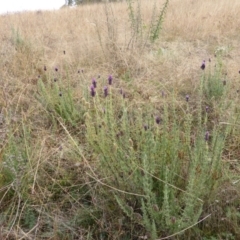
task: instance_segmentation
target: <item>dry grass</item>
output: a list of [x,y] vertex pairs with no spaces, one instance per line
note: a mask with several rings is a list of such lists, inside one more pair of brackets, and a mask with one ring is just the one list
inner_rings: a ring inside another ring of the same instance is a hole
[[[58,130],[45,115],[45,110],[33,96],[37,93],[38,76],[62,78],[62,83],[67,85],[67,80],[81,88],[74,88],[74,100],[83,96],[83,87],[91,85],[91,79],[100,75],[106,79],[108,74],[113,74],[117,82],[131,71],[132,84],[137,92],[135,101],[158,104],[158,98],[163,90],[171,89],[183,96],[197,86],[201,75],[200,66],[202,60],[211,58],[213,67],[215,63],[215,54],[220,51],[224,65],[224,71],[230,81],[233,95],[240,87],[239,83],[240,57],[239,52],[240,44],[238,31],[240,24],[240,0],[232,0],[230,4],[227,0],[184,0],[172,0],[167,11],[160,38],[155,45],[146,44],[145,48],[140,50],[135,44],[132,48],[128,48],[131,38],[130,23],[127,6],[124,2],[107,5],[99,4],[86,5],[71,9],[66,8],[51,12],[27,12],[0,16],[0,79],[1,83],[0,100],[0,106],[6,117],[6,124],[1,128],[5,130],[11,126],[11,134],[16,137],[22,137],[22,126],[26,125],[30,132],[35,136],[35,140],[31,144],[31,151],[27,142],[23,147],[29,151],[30,165],[29,175],[33,175],[34,181],[26,187],[27,191],[32,191],[32,201],[36,204],[42,205],[42,199],[52,201],[51,190],[44,185],[56,180],[56,186],[61,189],[60,176],[67,175],[69,170],[75,169],[69,178],[77,182],[83,181],[79,175],[83,170],[85,166],[78,163],[78,154],[72,151],[72,143],[64,129]],[[38,239],[36,229],[32,225],[32,231],[26,233],[21,229],[13,227],[11,233],[3,233],[11,239]],[[151,20],[152,10],[151,0],[142,1],[144,25],[148,26]],[[55,211],[51,217],[45,212],[40,216],[54,222],[57,230],[59,222],[65,222],[65,217]],[[228,150],[234,151],[233,157],[237,157],[239,139],[235,133],[234,143],[229,143]],[[74,202],[78,200],[71,197],[67,191],[59,197],[59,208],[64,206],[65,202],[64,196]],[[44,222],[39,221],[37,228],[44,232]],[[53,175],[44,170],[52,164]],[[1,143],[3,152],[10,142]],[[49,203],[49,212],[57,210]],[[157,8],[161,8],[163,1],[158,1]],[[72,204],[72,211],[77,211],[76,205]],[[84,73],[79,75],[77,71],[83,69]],[[80,227],[79,234],[86,234]],[[36,176],[41,167],[41,176]],[[59,71],[55,72],[54,67],[58,67]],[[64,191],[69,187],[67,182]],[[234,172],[238,168],[234,164]],[[48,69],[45,73],[44,66]],[[133,93],[129,90],[129,96]],[[68,163],[65,159],[71,159]]]
[[[159,43],[153,48],[146,49],[140,58],[137,49],[134,53],[126,50],[131,34],[129,30],[129,22],[126,3],[119,3],[111,4],[111,11],[108,7],[110,23],[114,23],[111,33],[107,31],[106,8],[101,4],[80,7],[76,9],[64,9],[53,12],[28,12],[20,14],[1,16],[1,50],[2,60],[1,65],[2,69],[1,74],[5,78],[10,78],[14,84],[25,84],[41,74],[44,65],[53,69],[56,65],[61,69],[64,64],[68,64],[69,68],[75,71],[82,68],[87,69],[85,78],[89,79],[99,74],[104,75],[110,73],[120,75],[128,68],[133,68],[138,76],[138,81],[144,82],[148,79],[153,79],[157,78],[162,81],[177,84],[177,87],[188,84],[189,81],[196,81],[200,63],[202,59],[213,59],[215,53],[219,48],[223,51],[227,72],[230,78],[237,82],[239,55],[238,57],[239,41],[238,31],[239,21],[239,2],[235,1],[230,4],[223,0],[217,2],[212,1],[171,1],[167,14]],[[143,1],[142,6],[144,10],[143,15],[147,25],[150,21],[152,7],[148,1]],[[13,31],[18,31],[26,46],[19,52],[13,42],[15,37]],[[117,46],[113,49],[109,39],[112,35]],[[99,40],[98,31],[102,39],[102,47]],[[67,55],[62,55],[65,49]]]

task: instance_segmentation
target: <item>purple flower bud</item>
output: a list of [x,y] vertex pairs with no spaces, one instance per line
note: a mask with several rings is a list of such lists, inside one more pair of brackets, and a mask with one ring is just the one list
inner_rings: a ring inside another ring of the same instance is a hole
[[108,84],[111,85],[112,85],[112,81],[113,79],[112,75],[109,75],[108,80]]
[[209,141],[209,131],[206,131],[205,136],[205,141]]
[[203,60],[201,67],[202,70],[206,69],[205,68],[205,60]]
[[62,97],[62,92],[61,93],[60,91],[59,96]]
[[186,95],[186,101],[189,102],[189,95]]
[[95,78],[92,79],[92,84],[94,87],[95,89],[97,87],[97,83]]
[[146,124],[143,125],[145,126],[143,126],[145,131],[147,131],[149,128],[150,127]]
[[104,96],[107,97],[108,93],[108,87],[106,85],[104,88]]
[[91,85],[90,90],[91,95],[93,98],[96,94],[95,89],[93,85]]
[[56,73],[58,70],[58,68],[56,66],[55,69]]
[[122,88],[121,88],[119,92],[120,92],[120,93],[123,97],[124,99],[126,96],[126,95]]
[[159,124],[161,123],[161,119],[158,115],[155,119],[156,123]]
[[206,112],[209,112],[209,107],[207,105],[205,108]]
[[45,65],[44,67],[44,71],[47,71],[47,69]]

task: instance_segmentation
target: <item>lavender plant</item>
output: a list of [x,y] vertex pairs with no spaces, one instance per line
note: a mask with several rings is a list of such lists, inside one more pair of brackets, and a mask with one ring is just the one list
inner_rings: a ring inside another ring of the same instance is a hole
[[[222,73],[223,68],[222,70],[223,65],[221,61],[220,57],[217,57],[217,62],[214,68],[213,73],[210,65],[208,73],[204,73],[203,76],[202,80],[203,82],[203,91],[206,98],[210,100],[214,98],[216,100],[218,100],[223,97],[226,92],[227,86],[227,81]],[[201,69],[204,70],[206,65],[205,61],[204,61],[201,66]]]
[[[97,160],[98,177],[104,180],[104,184],[111,186],[114,190],[107,194],[109,198],[113,197],[122,212],[128,219],[127,223],[143,226],[145,232],[151,239],[155,239],[166,232],[173,234],[181,231],[198,222],[202,213],[204,204],[215,185],[215,176],[221,176],[221,157],[227,132],[217,126],[209,132],[200,118],[196,128],[193,122],[194,118],[190,110],[190,102],[186,102],[188,110],[183,117],[184,125],[179,119],[176,112],[176,106],[165,103],[160,117],[153,118],[150,112],[154,109],[147,109],[142,106],[140,111],[130,107],[123,100],[120,113],[118,108],[114,106],[112,96],[107,99],[105,112],[99,112],[100,106],[95,105],[95,111],[87,117],[87,139],[93,152],[98,156]],[[199,105],[199,115],[203,113]],[[111,214],[120,210],[115,208]]]
[[[38,95],[36,96],[43,106],[48,111],[51,116],[59,117],[66,123],[68,123],[75,127],[77,123],[84,123],[84,114],[86,110],[85,105],[78,103],[77,105],[73,98],[73,92],[70,86],[65,86],[59,81],[52,80],[51,75],[45,83],[39,78],[38,85]],[[95,96],[96,91],[95,90],[97,83],[95,79],[93,79],[91,88],[90,89],[91,96]],[[83,99],[80,95],[79,100]]]

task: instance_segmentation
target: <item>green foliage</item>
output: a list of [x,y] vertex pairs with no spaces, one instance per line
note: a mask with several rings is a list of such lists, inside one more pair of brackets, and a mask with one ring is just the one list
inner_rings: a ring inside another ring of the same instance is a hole
[[10,134],[8,140],[8,146],[4,152],[4,158],[2,168],[2,175],[4,179],[5,184],[11,184],[12,189],[17,193],[21,193],[22,197],[26,196],[26,193],[28,185],[32,180],[32,177],[29,176],[29,168],[31,168],[31,161],[30,157],[31,153],[29,151],[31,138],[30,129],[23,125],[21,131],[18,136],[14,136],[12,132]]
[[[204,200],[208,197],[215,185],[215,178],[221,176],[221,157],[227,132],[217,125],[211,132],[211,140],[205,138],[205,126],[200,119],[196,127],[192,122],[193,116],[186,102],[187,111],[180,122],[175,104],[164,103],[162,112],[160,124],[156,123],[151,113],[153,109],[142,106],[137,108],[129,106],[128,102],[122,101],[120,105],[113,94],[103,102],[97,99],[94,103],[92,112],[88,114],[86,122],[87,130],[87,139],[93,152],[98,158],[98,176],[104,179],[107,185],[112,186],[125,194],[115,192],[114,196],[120,208],[130,221],[143,226],[152,239],[159,237],[163,232],[174,233],[182,230],[196,223],[202,215]],[[199,115],[203,113],[199,105]],[[192,139],[193,133],[196,138]]]
[[[159,39],[160,33],[166,13],[169,2],[169,0],[167,0],[164,2],[162,10],[161,9],[158,13],[156,7],[156,0],[154,2],[152,12],[151,20],[150,24],[144,23],[142,20],[141,0],[137,0],[136,3],[136,9],[134,9],[135,1],[131,0],[127,0],[128,7],[129,13],[129,19],[131,23],[132,37],[130,41],[129,45],[134,43],[136,41],[140,41],[141,44],[145,44],[149,39],[152,43]],[[135,41],[132,40],[135,39]]]
[[31,43],[28,40],[24,38],[19,29],[14,29],[16,28],[12,27],[12,31],[11,40],[12,44],[16,47],[14,48],[19,52],[23,52],[28,56],[29,53],[30,55],[32,51],[31,47]]
[[21,215],[23,227],[27,229],[31,229],[36,225],[38,216],[36,212],[29,206],[27,206],[24,210],[22,216]]
[[12,28],[12,40],[13,44],[17,47],[15,48],[20,48],[24,46],[25,44],[25,42],[18,29]]
[[160,31],[161,31],[164,19],[164,17],[166,14],[167,9],[169,2],[169,0],[166,0],[164,4],[163,3],[163,7],[158,16],[155,17],[157,17],[156,21],[154,18],[155,14],[151,15],[154,17],[152,17],[152,21],[150,30],[151,34],[150,36],[150,40],[153,42],[159,38]]
[[203,240],[217,240],[221,239],[228,240],[234,240],[236,239],[234,235],[230,233],[226,232],[227,233],[222,233],[217,236],[205,237],[203,237]]
[[214,68],[213,73],[210,71],[212,71],[210,67],[209,70],[209,72],[204,74],[203,77],[203,92],[207,99],[211,101],[212,100],[220,100],[221,96],[222,98],[226,92],[227,85],[228,83],[226,78],[227,77],[223,75],[222,70],[223,65],[220,59],[219,57],[217,63]]
[[[213,72],[204,70],[202,78],[197,86],[197,91],[192,93],[196,99],[182,102],[175,92],[168,91],[168,97],[152,96],[159,100],[155,105],[135,93],[135,82],[129,67],[117,80],[117,84],[108,85],[108,96],[100,94],[98,85],[95,96],[91,97],[85,85],[80,90],[62,79],[54,79],[47,71],[38,81],[36,97],[47,116],[51,126],[57,122],[56,127],[60,135],[46,136],[50,139],[61,139],[66,150],[51,141],[39,144],[33,136],[40,132],[32,130],[32,123],[23,114],[21,123],[9,132],[8,140],[2,156],[0,180],[2,190],[0,196],[1,209],[0,220],[10,232],[16,226],[28,233],[37,226],[41,232],[40,238],[75,239],[79,237],[79,232],[88,239],[132,239],[139,238],[156,239],[164,237],[180,239],[206,239],[236,239],[240,235],[239,231],[240,215],[237,210],[239,206],[239,201],[216,204],[217,191],[223,192],[222,185],[228,181],[232,188],[231,176],[224,176],[224,171],[231,175],[228,164],[223,159],[233,120],[234,128],[238,128],[238,117],[232,120],[227,117],[236,109],[228,102],[228,88],[223,81],[222,63],[219,58]],[[158,15],[155,7],[153,8],[151,22],[146,32],[143,26],[140,0],[135,4],[132,0],[128,0],[129,16],[131,22],[132,36],[142,44],[145,36],[152,42],[158,39],[169,2],[165,1],[163,8]],[[115,23],[110,7],[106,5],[107,26],[110,43],[116,41]],[[13,42],[20,50],[25,43],[18,31],[13,31]],[[130,94],[124,95],[119,93],[120,84],[129,87]],[[220,122],[222,115],[227,110],[225,125]],[[206,103],[211,105],[211,113],[204,111]],[[209,216],[209,221],[207,225],[204,221]],[[218,217],[218,211],[223,213]],[[222,219],[227,220],[221,224]],[[67,4],[73,4],[72,0]],[[35,195],[37,189],[39,195]],[[234,233],[239,235],[235,238]],[[73,96],[77,92],[77,97]]]
[[49,113],[57,118],[61,118],[66,124],[71,124],[72,126],[76,126],[76,124],[84,122],[85,104],[81,102],[80,98],[78,105],[74,102],[72,90],[70,86],[65,87],[60,83],[52,81],[48,78],[45,84],[42,80],[43,79],[39,79],[38,84],[39,89],[38,93],[37,98],[43,106]]

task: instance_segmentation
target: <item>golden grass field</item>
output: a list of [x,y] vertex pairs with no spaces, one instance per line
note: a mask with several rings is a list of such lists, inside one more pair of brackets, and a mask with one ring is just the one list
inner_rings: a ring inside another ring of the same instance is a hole
[[[61,130],[53,131],[45,114],[46,110],[42,106],[33,96],[37,93],[37,85],[39,76],[61,76],[63,84],[67,86],[68,82],[64,83],[64,79],[70,79],[72,85],[76,86],[73,93],[75,101],[83,96],[83,86],[90,87],[92,78],[101,75],[104,79],[111,73],[117,83],[130,72],[134,89],[128,89],[130,96],[133,91],[137,93],[133,101],[157,104],[162,101],[159,97],[162,91],[175,91],[179,99],[195,89],[202,73],[200,68],[202,61],[206,60],[207,67],[215,64],[216,54],[221,53],[223,65],[223,73],[228,80],[232,96],[240,87],[240,36],[239,32],[240,20],[240,0],[234,0],[170,0],[159,39],[152,45],[144,38],[151,20],[153,9],[153,0],[141,0],[143,37],[140,41],[133,40],[127,6],[125,2],[83,5],[75,8],[65,8],[55,11],[46,11],[28,12],[0,15],[0,79],[1,83],[0,98],[0,108],[6,122],[1,125],[1,155],[0,162],[3,161],[4,150],[8,145],[7,135],[10,128],[12,136],[21,137],[20,128],[25,125],[30,128],[34,137],[28,157],[32,159],[32,170],[30,170],[34,180],[28,187],[27,192],[31,192],[32,199],[43,199],[50,198],[51,193],[41,184],[42,179],[38,179],[37,172],[45,162],[53,161],[52,165],[60,175],[63,168],[70,169],[79,166],[76,156],[71,153],[72,149],[71,139],[67,137],[75,132]],[[30,232],[25,232],[19,227],[21,223],[15,222],[11,229],[0,234],[1,239],[26,239],[39,239]],[[230,162],[234,155],[234,171],[239,171],[238,160],[240,138],[236,133],[228,148],[229,160],[227,156],[223,159]],[[156,8],[160,10],[164,1],[158,0]],[[226,111],[218,113],[228,116],[231,112]],[[84,71],[79,85],[79,72]],[[0,229],[5,229],[6,225],[0,223]],[[63,162],[59,159],[72,159],[68,162]],[[57,230],[58,219],[53,219],[56,223]],[[63,149],[59,153],[59,145]],[[0,173],[0,188],[2,182]],[[18,206],[17,199],[14,208]],[[48,239],[62,239],[54,237]],[[43,71],[46,65],[47,72]]]
[[[106,10],[103,4],[94,4],[73,9],[66,8],[52,12],[48,11],[28,12],[1,16],[0,28],[1,42],[1,76],[4,80],[2,88],[6,87],[10,83],[15,85],[14,98],[3,99],[4,107],[15,99],[20,92],[32,87],[33,81],[43,70],[44,65],[52,69],[56,66],[60,68],[66,63],[74,72],[79,68],[87,69],[85,77],[90,79],[94,76],[112,73],[115,77],[130,68],[136,72],[136,79],[139,84],[145,84],[149,78],[180,87],[186,87],[189,82],[196,81],[199,73],[198,69],[203,59],[214,59],[215,51],[222,51],[224,56],[226,71],[231,81],[238,81],[239,59],[239,37],[238,33],[239,19],[239,1],[232,1],[231,4],[223,0],[217,1],[212,0],[206,1],[184,1],[172,0],[169,5],[159,41],[152,47],[147,47],[141,52],[136,48],[129,51],[127,47],[131,37],[127,7],[126,3],[115,3],[108,7],[109,15],[107,21]],[[142,1],[144,25],[148,25],[151,16],[152,6],[151,1]],[[17,31],[25,43],[25,50],[20,52],[16,50],[13,42]],[[159,1],[159,9],[164,1]],[[101,36],[102,45],[100,44],[99,35]],[[65,49],[67,55],[62,55]],[[152,91],[146,87],[145,91]],[[24,94],[25,99],[28,96]]]

